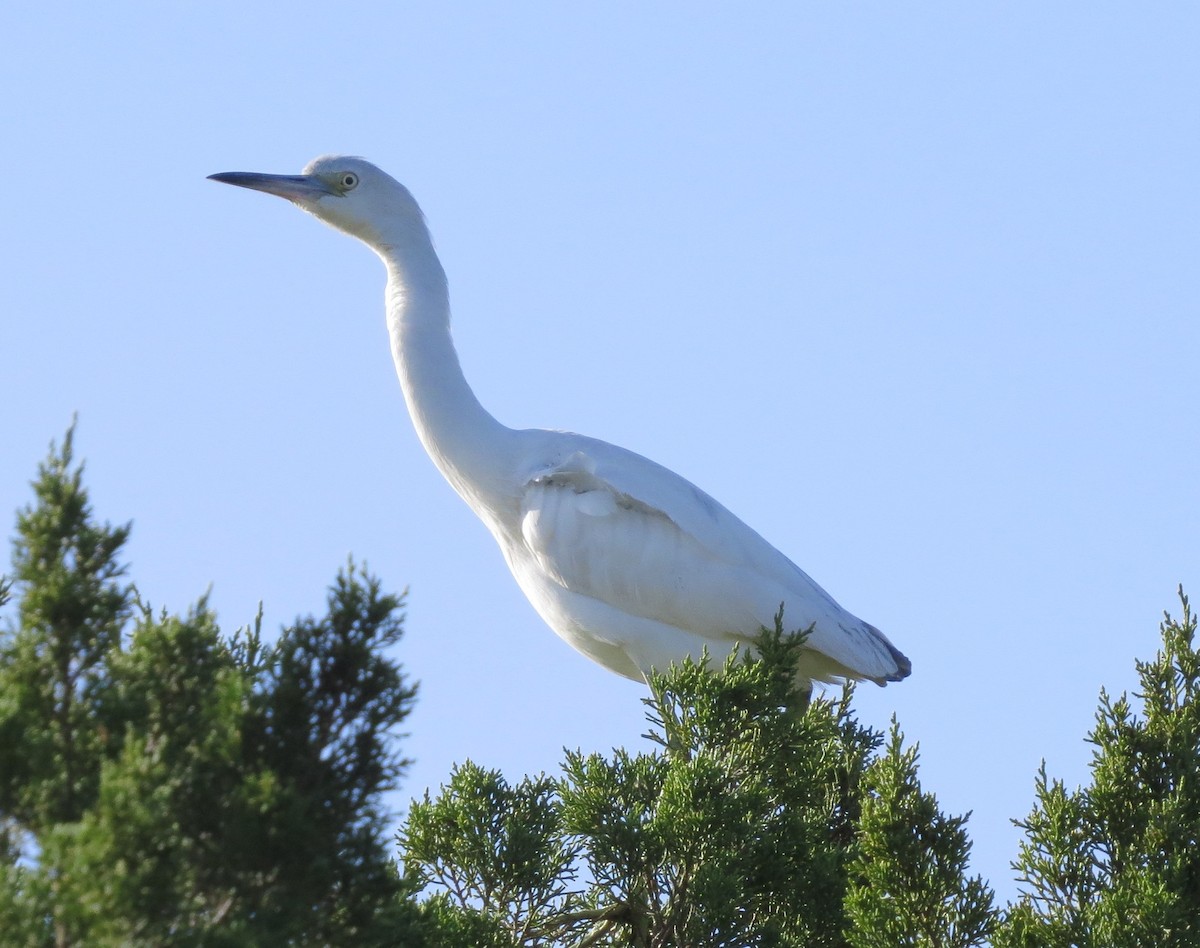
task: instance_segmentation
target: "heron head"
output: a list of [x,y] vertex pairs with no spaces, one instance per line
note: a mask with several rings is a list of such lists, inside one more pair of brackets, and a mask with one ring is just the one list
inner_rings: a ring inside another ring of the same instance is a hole
[[424,220],[418,205],[404,186],[369,162],[357,157],[331,155],[313,159],[300,175],[285,175],[239,172],[218,173],[208,176],[211,180],[270,193],[286,199],[330,225],[379,249],[395,244],[415,225],[424,233]]

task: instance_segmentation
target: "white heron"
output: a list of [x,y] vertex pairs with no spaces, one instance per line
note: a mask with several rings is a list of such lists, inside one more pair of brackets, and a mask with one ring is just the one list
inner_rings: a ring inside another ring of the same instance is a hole
[[365,159],[328,155],[312,161],[300,176],[222,172],[211,179],[280,196],[330,225],[363,241],[381,257],[387,269],[386,309],[394,362],[417,434],[438,469],[494,535],[517,582],[545,623],[578,651],[616,673],[637,680],[705,649],[718,658],[751,641],[782,605],[789,627],[812,628],[796,670],[800,681],[872,680],[880,685],[907,677],[912,664],[878,629],[852,615],[786,557],[714,499],[677,474],[634,452],[585,436],[555,430],[513,430],[501,424],[482,407],[465,379],[451,338],[447,280],[419,206],[405,187]]

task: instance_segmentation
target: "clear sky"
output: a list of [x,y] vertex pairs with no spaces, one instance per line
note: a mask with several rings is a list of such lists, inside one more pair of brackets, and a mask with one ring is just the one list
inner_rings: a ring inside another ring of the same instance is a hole
[[382,314],[383,269],[371,252],[277,200],[205,181],[220,170],[295,172],[321,152],[361,153],[407,183],[425,209],[449,274],[462,363],[482,402],[507,425],[569,428],[637,449],[692,479],[776,544],[850,609],[881,628],[913,659],[914,675],[900,686],[860,689],[859,716],[883,729],[893,713],[922,750],[922,780],[951,812],[973,811],[974,867],[1009,897],[1017,834],[1008,821],[1029,811],[1038,761],[1073,784],[1085,779],[1097,692],[1134,686],[1133,658],[1150,656],[1179,582],[1200,594],[1196,357],[1199,341],[1200,14],[1194,4],[456,4],[447,2],[256,5],[207,3],[6,4],[0,14],[3,213],[0,217],[0,511],[26,504],[36,464],[79,411],[78,442],[99,516],[136,522],[128,554],[140,591],[155,604],[182,611],[207,589],[228,630],[251,620],[262,599],[269,629],[323,606],[325,587],[351,552],[393,588],[412,587],[403,662],[423,686],[406,748],[416,760],[398,803],[439,782],[467,756],[512,776],[556,768],[562,749],[639,745],[643,690],[576,655],[541,623],[512,581],[489,535],[437,474],[413,434],[391,366]]

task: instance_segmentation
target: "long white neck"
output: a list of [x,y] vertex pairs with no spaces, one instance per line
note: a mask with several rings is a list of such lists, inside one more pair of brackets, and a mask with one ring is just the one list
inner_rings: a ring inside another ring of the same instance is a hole
[[410,221],[400,234],[389,234],[376,248],[388,268],[387,315],[393,356],[407,405],[419,438],[437,467],[463,499],[481,515],[514,504],[513,483],[516,472],[516,433],[498,422],[481,405],[465,379],[451,338],[449,301],[446,278],[423,221]]

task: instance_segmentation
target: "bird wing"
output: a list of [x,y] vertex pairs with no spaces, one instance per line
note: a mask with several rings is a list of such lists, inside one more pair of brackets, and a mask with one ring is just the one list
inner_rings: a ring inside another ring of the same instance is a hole
[[714,499],[677,474],[637,454],[594,439],[548,432],[570,441],[558,444],[552,460],[528,474],[521,502],[521,536],[543,575],[565,588],[633,614],[719,641],[744,638],[770,622],[782,602],[789,628],[815,627],[808,644],[858,676],[880,679],[892,677],[899,671],[895,653],[879,632],[844,610],[798,567]]

